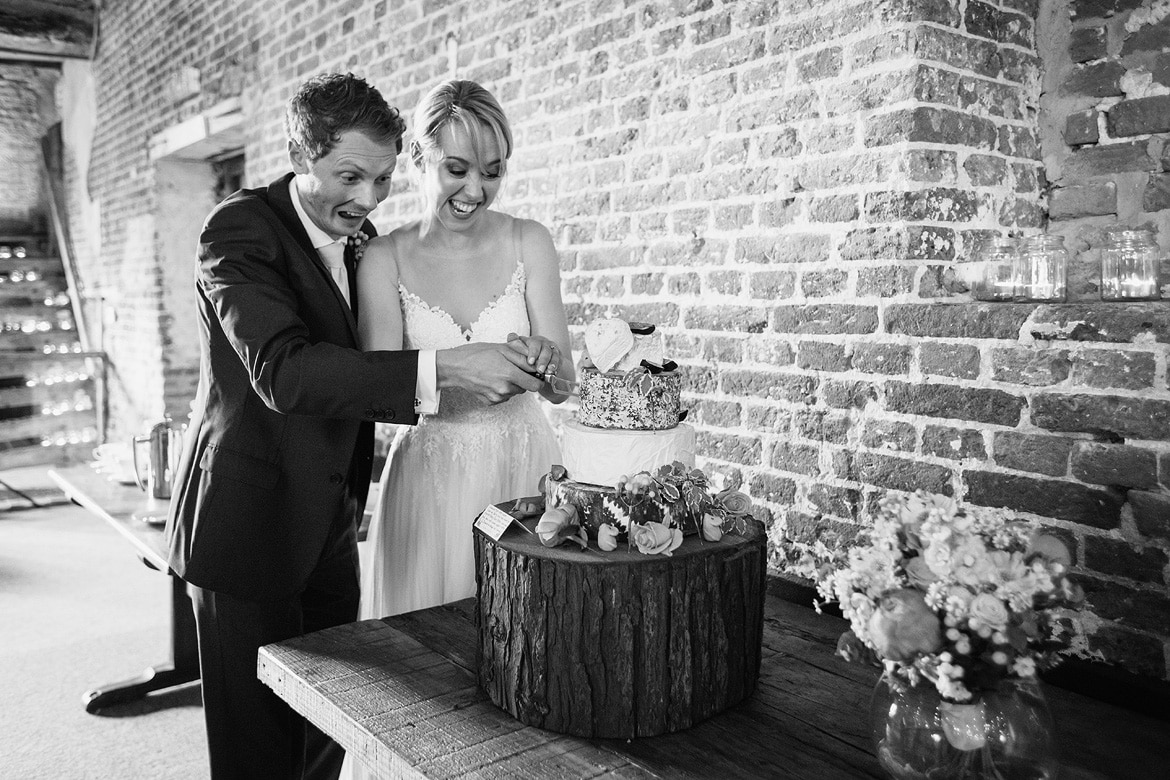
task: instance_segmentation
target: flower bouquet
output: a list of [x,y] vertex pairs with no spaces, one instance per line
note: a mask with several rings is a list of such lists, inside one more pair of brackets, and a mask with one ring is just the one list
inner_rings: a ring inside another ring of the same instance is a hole
[[[950,747],[962,754],[978,750],[981,755],[950,757],[967,769],[936,776],[980,776],[970,768],[973,760],[996,769],[997,757],[984,754],[991,741],[990,724],[997,716],[989,706],[996,696],[1020,681],[1033,685],[1027,696],[1040,696],[1034,683],[1037,670],[1055,664],[1058,651],[1068,647],[1071,639],[1060,619],[1062,608],[1075,605],[1082,595],[1066,574],[1071,558],[1065,543],[1028,522],[1012,520],[1002,511],[960,505],[948,498],[919,492],[907,497],[891,496],[881,500],[872,528],[862,531],[854,543],[838,545],[832,540],[788,545],[795,572],[814,580],[820,599],[836,602],[851,626],[838,643],[838,652],[847,659],[880,662],[886,671],[882,682],[890,687],[890,697],[932,695],[939,706],[930,709]],[[897,769],[924,757],[899,754],[894,734],[878,734],[879,759],[896,776],[903,776]]]

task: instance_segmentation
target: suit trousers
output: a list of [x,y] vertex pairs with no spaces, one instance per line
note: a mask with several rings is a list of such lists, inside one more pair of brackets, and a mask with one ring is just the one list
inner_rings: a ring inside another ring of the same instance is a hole
[[344,749],[293,710],[257,678],[258,647],[358,619],[360,581],[356,526],[338,519],[319,560],[300,594],[276,601],[251,601],[193,586],[188,588],[194,606],[198,637],[202,690],[212,780],[334,780],[339,775]]

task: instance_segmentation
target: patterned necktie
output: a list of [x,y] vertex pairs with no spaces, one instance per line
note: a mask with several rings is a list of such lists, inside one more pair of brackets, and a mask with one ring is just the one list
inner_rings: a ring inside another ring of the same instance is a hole
[[347,304],[350,304],[349,285],[348,275],[344,260],[345,245],[344,239],[323,246],[318,249],[320,256],[328,268],[335,283]]

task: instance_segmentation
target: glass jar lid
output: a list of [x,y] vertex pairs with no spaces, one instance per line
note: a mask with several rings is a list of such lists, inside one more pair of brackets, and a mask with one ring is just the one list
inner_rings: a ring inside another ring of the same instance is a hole
[[1115,227],[1109,228],[1105,231],[1108,240],[1113,243],[1121,243],[1154,244],[1153,232],[1149,229],[1141,228]]
[[1023,239],[1024,244],[1024,248],[1041,249],[1052,249],[1059,248],[1063,249],[1064,236],[1056,234],[1042,233],[1028,236]]

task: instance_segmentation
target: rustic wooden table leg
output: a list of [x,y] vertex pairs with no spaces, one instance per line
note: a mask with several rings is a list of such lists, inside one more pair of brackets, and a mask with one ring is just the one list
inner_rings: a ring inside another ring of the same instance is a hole
[[[171,662],[147,668],[137,677],[91,689],[83,694],[83,702],[87,712],[94,713],[105,707],[139,699],[152,692],[188,683],[199,679],[197,640],[193,610],[183,581],[171,574]],[[155,567],[144,560],[147,566]]]

